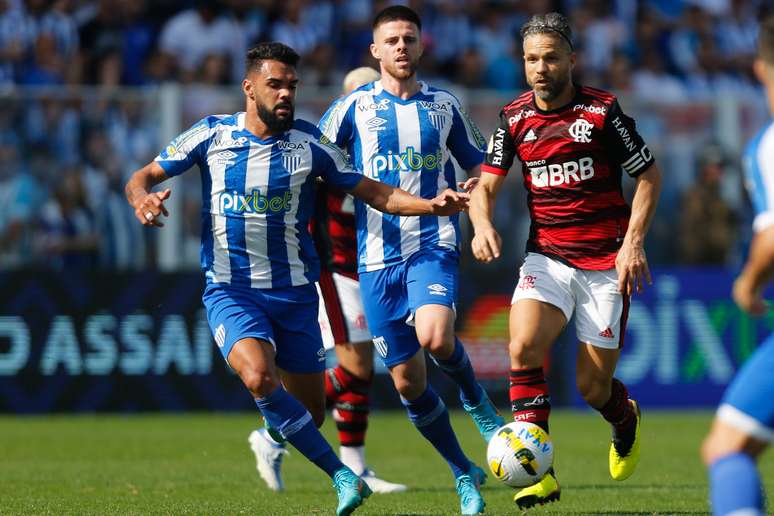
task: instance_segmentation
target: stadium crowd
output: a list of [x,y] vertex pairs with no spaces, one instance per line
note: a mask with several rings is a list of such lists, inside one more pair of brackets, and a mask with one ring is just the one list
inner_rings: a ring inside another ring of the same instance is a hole
[[[301,76],[305,87],[336,87],[347,70],[360,65],[375,65],[367,51],[371,38],[371,16],[390,2],[372,0],[309,1],[301,0],[157,0],[0,0],[0,267],[16,267],[35,264],[60,267],[135,269],[152,265],[155,255],[148,233],[136,224],[123,198],[122,185],[128,172],[152,158],[160,140],[158,114],[148,111],[147,96],[114,86],[150,87],[172,81],[200,91],[199,100],[210,96],[208,86],[232,85],[242,80],[245,50],[258,41],[279,40],[293,47],[302,55]],[[756,21],[767,2],[736,0],[508,0],[499,1],[430,0],[407,2],[422,15],[425,52],[421,67],[422,78],[448,83],[453,90],[479,89],[506,93],[525,88],[518,29],[531,14],[559,10],[571,15],[579,58],[575,76],[582,84],[606,88],[621,96],[670,105],[713,98],[724,93],[761,95],[750,73],[756,40]],[[673,192],[674,207],[686,207],[677,226],[697,239],[661,253],[654,261],[723,264],[733,260],[742,198],[725,195],[721,185],[736,181],[739,149],[714,148],[708,157],[696,157],[696,188],[681,186]],[[697,238],[695,220],[704,221],[712,214],[710,232],[718,238]],[[84,84],[93,88],[88,95],[71,93]],[[230,106],[211,109],[225,112]]]

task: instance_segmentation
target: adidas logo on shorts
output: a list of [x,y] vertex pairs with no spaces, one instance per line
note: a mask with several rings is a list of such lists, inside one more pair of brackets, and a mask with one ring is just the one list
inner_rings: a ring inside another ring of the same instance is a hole
[[612,331],[608,326],[605,330],[599,333],[599,336],[612,339],[614,338],[614,335]]

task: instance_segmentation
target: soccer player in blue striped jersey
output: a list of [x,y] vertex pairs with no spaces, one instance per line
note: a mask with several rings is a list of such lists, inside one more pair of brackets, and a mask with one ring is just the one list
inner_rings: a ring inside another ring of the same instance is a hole
[[171,194],[170,189],[151,193],[152,187],[198,164],[201,174],[203,191],[201,264],[207,278],[203,300],[214,339],[227,362],[243,381],[271,429],[279,457],[285,439],[332,478],[339,498],[337,514],[348,515],[371,493],[366,484],[339,460],[317,429],[324,419],[324,380],[325,356],[317,320],[318,300],[314,283],[319,275],[319,263],[307,225],[313,209],[314,182],[320,177],[380,210],[407,215],[452,215],[466,206],[468,196],[448,189],[430,200],[416,197],[396,188],[363,177],[350,168],[342,151],[324,140],[314,124],[294,119],[297,53],[281,43],[263,43],[248,52],[242,88],[246,98],[246,112],[207,117],[173,140],[155,160],[133,174],[126,186],[127,198],[140,222],[147,226],[161,226],[160,215],[169,215],[163,203]]
[[[448,462],[455,477],[463,514],[476,514],[485,507],[478,488],[485,478],[483,471],[469,461],[461,449],[450,424],[446,407],[426,380],[424,349],[458,385],[463,403],[486,441],[504,422],[477,381],[466,352],[454,333],[459,247],[458,216],[411,218],[383,214],[356,200],[355,213],[358,238],[358,268],[366,316],[376,350],[388,368],[411,421]],[[484,140],[452,94],[418,81],[415,72],[422,52],[419,16],[406,6],[390,6],[378,13],[374,20],[371,53],[380,63],[381,79],[360,88],[335,102],[319,122],[323,135],[348,152],[356,168],[365,176],[429,199],[440,191],[456,183],[453,158],[472,176],[477,175],[483,159]]]
[[[771,513],[771,506],[766,512],[766,500],[756,462],[758,458],[774,440],[774,335],[770,335],[760,346],[744,365],[727,389],[718,409],[711,429],[702,446],[702,457],[709,470],[710,498],[714,516],[760,516]],[[749,144],[744,157],[745,178],[755,213],[753,224],[754,233],[747,262],[733,286],[733,299],[740,308],[754,316],[765,316],[769,309],[762,296],[764,288],[774,275],[774,123],[769,123]],[[774,115],[774,16],[769,15],[759,26],[758,56],[754,64],[754,71],[766,90],[770,111]]]

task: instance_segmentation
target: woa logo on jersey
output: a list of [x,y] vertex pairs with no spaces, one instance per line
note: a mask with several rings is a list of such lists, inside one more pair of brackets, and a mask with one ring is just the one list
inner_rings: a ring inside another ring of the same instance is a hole
[[396,172],[418,172],[422,170],[433,170],[440,166],[443,158],[441,148],[434,153],[423,154],[415,150],[412,146],[408,146],[404,152],[400,153],[395,153],[390,151],[386,154],[378,154],[373,156],[367,169],[366,172],[371,178],[377,178],[387,173]]
[[283,193],[285,194],[268,197],[260,192],[261,191],[255,188],[249,195],[241,195],[237,191],[220,193],[218,200],[218,205],[220,210],[220,214],[234,213],[238,214],[247,213],[253,213],[262,214],[268,212],[287,212],[291,209],[292,193],[288,190]]

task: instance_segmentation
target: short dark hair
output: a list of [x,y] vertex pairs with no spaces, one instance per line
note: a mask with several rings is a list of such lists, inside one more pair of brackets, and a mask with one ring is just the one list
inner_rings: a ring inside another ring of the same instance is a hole
[[572,31],[566,17],[558,12],[553,12],[542,15],[535,15],[521,27],[520,34],[523,40],[530,35],[539,34],[552,34],[560,36],[568,45],[571,51],[574,49],[572,41]]
[[406,21],[415,24],[421,32],[421,21],[417,13],[408,7],[400,5],[394,5],[385,8],[376,15],[373,21],[372,28],[374,30],[382,24],[394,21]]
[[247,51],[245,71],[248,73],[253,70],[260,68],[262,62],[266,60],[274,60],[295,67],[301,57],[290,47],[280,42],[265,42],[259,44]]
[[774,15],[769,15],[761,21],[759,29],[758,52],[759,57],[770,66],[774,66]]

